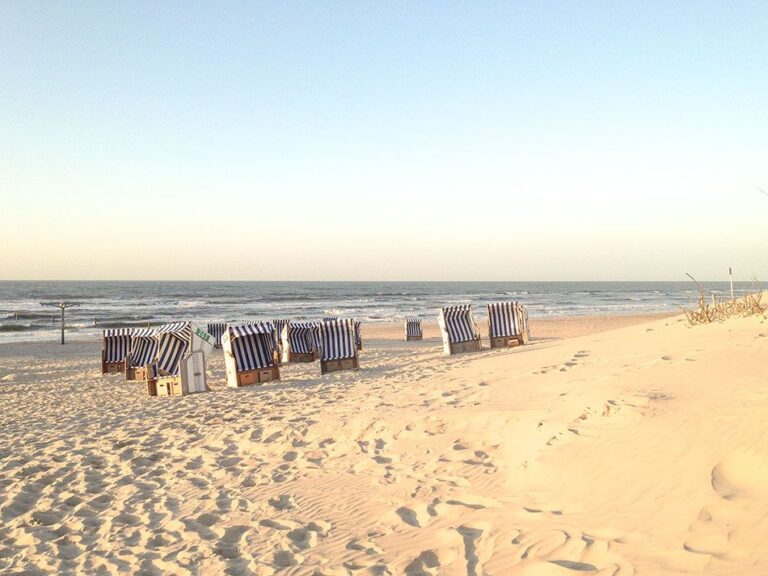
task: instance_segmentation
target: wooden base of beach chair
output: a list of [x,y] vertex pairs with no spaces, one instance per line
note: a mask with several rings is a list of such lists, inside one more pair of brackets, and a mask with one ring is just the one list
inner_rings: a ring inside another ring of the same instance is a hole
[[106,362],[102,360],[101,366],[102,370],[102,374],[109,374],[120,373],[125,371],[125,361],[115,362]]
[[346,370],[359,370],[359,362],[357,357],[352,358],[335,360],[321,360],[321,374],[326,374],[328,373]]
[[181,376],[166,376],[157,378],[157,379],[148,381],[148,391],[150,396],[158,396],[162,397],[169,396],[183,396],[192,393],[184,387]]
[[156,380],[156,396],[182,396],[187,394],[182,385],[182,380],[180,376],[173,376],[169,377],[161,377]]
[[421,341],[423,340],[423,336],[421,335],[408,335],[405,340],[408,341]]
[[315,353],[303,353],[289,352],[289,362],[314,362],[318,359],[318,355]]
[[499,337],[493,337],[489,338],[491,348],[506,348],[519,346],[524,344],[524,339],[522,335],[517,336]]
[[478,338],[477,340],[473,340],[464,342],[452,343],[450,345],[450,353],[451,355],[459,353],[472,352],[476,352],[481,350],[481,340]]
[[139,367],[130,367],[126,368],[125,375],[127,381],[146,381],[148,378],[148,370],[146,366],[141,366]]
[[529,330],[524,330],[521,335],[523,344],[527,344],[529,343],[531,339]]
[[274,367],[237,372],[237,387],[252,385],[280,379],[279,367],[275,366]]

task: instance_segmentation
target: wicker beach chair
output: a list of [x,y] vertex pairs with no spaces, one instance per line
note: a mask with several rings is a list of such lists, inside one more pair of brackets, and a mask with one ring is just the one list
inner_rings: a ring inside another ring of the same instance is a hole
[[175,396],[207,391],[206,374],[206,361],[213,348],[215,340],[212,335],[190,322],[183,321],[164,325],[156,330],[155,337],[158,342],[157,352],[147,384],[149,394],[160,396]]
[[283,328],[281,335],[282,358],[283,362],[313,362],[319,359],[319,353],[318,338],[319,324],[314,322],[299,322],[289,321]]
[[491,348],[510,347],[524,344],[528,341],[527,330],[527,313],[518,302],[508,301],[504,302],[491,303],[487,304],[489,338]]
[[121,329],[112,329],[104,330],[102,336],[101,365],[101,374],[125,372],[126,358],[130,351],[132,330],[128,328]]
[[235,388],[280,379],[280,372],[274,342],[274,327],[271,323],[257,322],[253,322],[245,324],[228,326],[222,339],[222,346],[224,351],[227,380],[227,386]]
[[227,324],[223,322],[218,322],[214,323],[207,323],[207,330],[214,338],[214,348],[222,349],[222,337],[226,329]]
[[127,381],[140,380],[147,381],[149,374],[148,365],[152,364],[157,354],[158,341],[155,337],[155,329],[151,328],[144,328],[142,329],[134,329],[131,338],[131,346],[126,362],[125,376]]
[[321,374],[344,370],[359,370],[359,364],[355,333],[354,321],[347,319],[339,319],[333,321],[321,322],[319,326],[320,352]]
[[405,341],[419,341],[423,339],[422,323],[420,319],[416,318],[406,318],[405,323]]
[[278,354],[278,363],[282,362],[283,355],[282,334],[285,327],[289,323],[289,319],[274,319],[271,321],[274,328],[273,340],[274,347]]
[[481,339],[471,312],[471,305],[460,305],[441,308],[438,318],[438,324],[441,331],[445,353],[449,355],[465,352],[477,351],[481,350]]

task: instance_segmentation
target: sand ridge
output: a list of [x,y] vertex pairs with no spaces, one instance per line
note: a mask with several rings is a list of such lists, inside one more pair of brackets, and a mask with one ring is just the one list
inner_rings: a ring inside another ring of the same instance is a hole
[[417,343],[368,338],[359,371],[320,376],[317,365],[287,365],[281,383],[236,390],[225,388],[222,356],[217,352],[209,366],[213,392],[180,398],[148,398],[140,384],[97,374],[98,344],[78,343],[63,351],[50,344],[29,353],[18,345],[0,347],[0,570],[9,573],[277,574],[536,575],[727,574],[762,573],[768,566],[762,543],[768,536],[768,427],[764,424],[768,395],[764,388],[768,369],[760,360],[768,347],[763,320],[747,319],[690,329],[676,317],[563,339],[546,336],[523,348],[444,357],[436,338]]

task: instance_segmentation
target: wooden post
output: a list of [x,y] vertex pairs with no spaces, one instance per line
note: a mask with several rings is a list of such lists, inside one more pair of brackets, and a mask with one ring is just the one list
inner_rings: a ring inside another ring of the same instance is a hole
[[40,305],[46,306],[50,306],[60,308],[61,314],[61,344],[64,345],[65,343],[65,310],[70,307],[77,306],[77,304],[63,302],[59,303],[44,302]]
[[731,300],[735,299],[734,298],[734,291],[733,282],[732,269],[730,266],[729,269],[730,286]]

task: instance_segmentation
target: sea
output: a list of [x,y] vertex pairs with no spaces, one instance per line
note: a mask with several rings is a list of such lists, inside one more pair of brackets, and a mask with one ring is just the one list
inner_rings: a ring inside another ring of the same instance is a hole
[[[441,306],[471,303],[477,319],[485,316],[485,305],[490,302],[510,300],[520,301],[528,308],[531,318],[546,318],[591,315],[628,315],[679,311],[681,307],[693,306],[698,291],[692,282],[298,282],[110,281],[2,281],[0,285],[0,342],[57,339],[60,328],[60,310],[47,304],[71,303],[65,313],[66,329],[70,339],[93,339],[105,328],[154,326],[172,321],[189,320],[199,323],[218,321],[234,322],[283,318],[312,320],[327,316],[351,317],[367,322],[398,322],[411,316],[434,320]],[[731,294],[728,282],[704,282],[706,290],[724,296]],[[737,295],[752,288],[751,283],[734,283]]]

